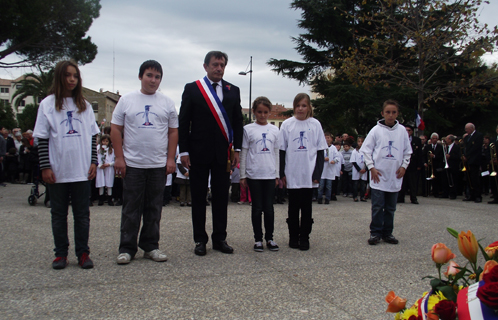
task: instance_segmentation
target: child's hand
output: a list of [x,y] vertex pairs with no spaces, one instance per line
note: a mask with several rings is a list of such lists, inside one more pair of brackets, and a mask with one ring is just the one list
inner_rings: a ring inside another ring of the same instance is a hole
[[186,177],[189,177],[189,172],[187,172],[183,175]]
[[370,168],[371,178],[374,183],[378,183],[380,182],[380,178],[379,177],[383,175],[377,170],[378,169],[373,168],[371,170]]
[[245,177],[244,179],[240,179],[240,182],[239,180],[240,185],[242,188],[246,188],[247,186],[247,185]]
[[404,167],[400,167],[396,172],[398,180],[399,179],[400,179],[405,175],[406,169]]
[[333,160],[329,162],[332,164],[335,164],[335,161]]
[[44,181],[49,184],[54,184],[56,181],[55,175],[54,174],[52,170],[53,169],[43,169],[42,172],[42,177],[43,181]]
[[279,178],[276,178],[275,188],[276,187],[278,187],[279,182]]
[[326,161],[329,161],[329,158],[327,157],[326,156],[324,160]]
[[88,180],[90,180],[94,179],[96,175],[96,171],[97,165],[94,163],[92,163],[88,172]]
[[362,174],[366,172],[365,168],[364,170],[363,168],[361,171],[360,169],[360,174]]

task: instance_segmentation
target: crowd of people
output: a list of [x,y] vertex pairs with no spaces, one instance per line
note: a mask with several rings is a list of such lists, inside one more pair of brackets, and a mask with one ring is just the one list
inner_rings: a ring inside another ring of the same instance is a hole
[[[60,61],[56,66],[51,94],[40,103],[34,132],[2,129],[4,139],[0,139],[0,161],[2,165],[2,177],[13,183],[31,182],[41,177],[47,188],[46,205],[51,208],[55,258],[51,265],[55,269],[64,269],[68,264],[69,241],[67,231],[68,206],[72,206],[75,231],[75,253],[82,268],[93,268],[88,242],[90,222],[89,213],[95,199],[99,205],[121,205],[120,241],[116,263],[122,265],[130,264],[141,248],[144,258],[159,262],[166,261],[168,256],[159,248],[161,211],[174,197],[183,206],[191,206],[194,248],[194,255],[203,256],[208,253],[207,244],[211,238],[212,249],[231,255],[235,250],[227,243],[227,214],[229,201],[251,204],[251,219],[254,235],[254,251],[278,251],[279,247],[274,238],[274,204],[288,202],[289,247],[305,251],[310,248],[310,236],[313,224],[312,201],[325,206],[342,196],[355,202],[371,200],[371,218],[369,244],[375,245],[382,241],[392,244],[399,243],[392,233],[396,204],[405,202],[405,194],[409,194],[411,203],[418,204],[418,195],[455,199],[462,195],[464,201],[482,202],[482,195],[492,190],[494,198],[488,203],[498,203],[496,173],[496,150],[489,137],[477,132],[473,124],[467,124],[461,139],[451,134],[442,139],[434,132],[428,141],[425,136],[415,137],[413,125],[398,123],[399,105],[395,100],[385,100],[380,111],[382,118],[366,137],[355,138],[347,133],[335,136],[329,132],[324,132],[320,123],[314,118],[310,97],[304,93],[296,94],[293,103],[293,116],[282,123],[280,129],[267,122],[273,106],[267,97],[257,97],[251,106],[256,122],[243,126],[239,88],[223,79],[229,56],[219,51],[211,51],[205,57],[203,66],[207,76],[185,85],[178,116],[172,99],[157,91],[163,76],[162,66],[155,60],[145,61],[139,68],[140,89],[122,96],[113,113],[111,125],[98,127],[92,108],[82,95],[81,77],[77,64],[70,61]],[[212,212],[213,229],[210,237],[206,231],[206,212],[209,205]]]

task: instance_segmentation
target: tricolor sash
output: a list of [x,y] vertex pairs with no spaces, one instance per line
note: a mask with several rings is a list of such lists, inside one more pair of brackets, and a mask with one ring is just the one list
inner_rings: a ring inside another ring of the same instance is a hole
[[217,123],[223,135],[228,143],[228,162],[230,165],[231,156],[231,152],[233,140],[233,133],[228,116],[211,83],[206,76],[204,78],[196,81],[197,85]]
[[482,303],[477,296],[477,291],[480,286],[484,285],[484,281],[480,281],[479,283],[476,283],[459,291],[457,299],[458,313],[459,319],[464,320],[494,320],[498,319],[498,316],[493,310]]

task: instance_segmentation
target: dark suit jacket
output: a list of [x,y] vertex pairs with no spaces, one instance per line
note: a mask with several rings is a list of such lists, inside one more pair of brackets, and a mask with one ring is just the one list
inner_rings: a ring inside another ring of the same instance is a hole
[[417,137],[413,136],[412,137],[411,145],[412,149],[412,152],[409,167],[408,165],[407,170],[408,172],[412,172],[417,171],[417,168],[421,168],[423,165],[423,160],[421,139]]
[[452,147],[449,153],[451,157],[447,160],[448,162],[449,167],[452,171],[456,171],[459,170],[461,161],[461,157],[460,146],[455,142]]
[[[227,164],[227,156],[228,144],[225,138],[198,87],[196,82],[186,84],[183,92],[179,118],[179,145],[180,153],[187,152],[189,153],[191,163],[210,164],[210,163]],[[233,143],[234,149],[241,149],[242,145],[243,129],[243,124],[242,109],[240,103],[240,92],[239,88],[223,80],[222,79],[223,95],[223,99],[222,103],[225,109],[231,124],[233,131]]]
[[435,156],[435,158],[433,158],[433,163],[434,169],[444,168],[444,155],[443,150],[441,145],[439,144],[436,145],[436,149],[434,150],[432,144],[427,144],[427,145],[424,149],[424,163],[428,163],[428,154],[430,150]]
[[467,162],[467,164],[472,165],[481,165],[481,160],[483,140],[483,134],[479,133],[476,130],[472,136],[468,135],[464,138],[465,145],[465,155]]

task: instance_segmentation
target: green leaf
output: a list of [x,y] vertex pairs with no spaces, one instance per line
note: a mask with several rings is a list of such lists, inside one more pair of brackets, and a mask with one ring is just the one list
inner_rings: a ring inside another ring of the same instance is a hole
[[447,227],[447,230],[450,234],[451,235],[456,238],[458,239],[458,232],[455,230],[451,228]]
[[445,297],[449,300],[456,302],[457,296],[452,286],[443,286],[436,288],[441,292],[442,292]]

